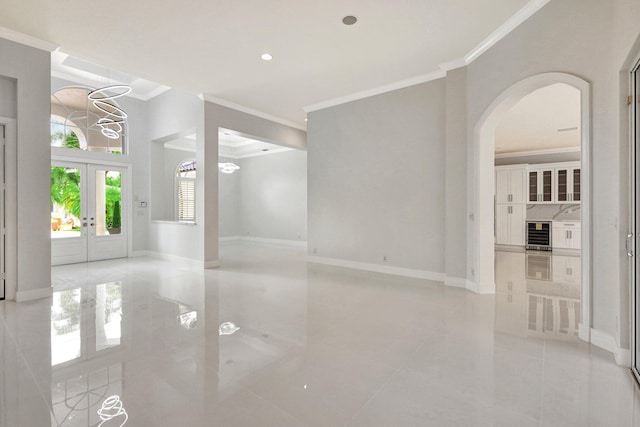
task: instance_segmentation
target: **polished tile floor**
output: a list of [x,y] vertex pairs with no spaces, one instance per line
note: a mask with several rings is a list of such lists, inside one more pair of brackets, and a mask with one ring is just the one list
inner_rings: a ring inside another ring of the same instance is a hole
[[628,370],[616,366],[611,354],[577,340],[579,313],[579,278],[574,259],[501,252],[496,256],[497,295],[483,296],[429,282],[306,265],[304,251],[272,247],[228,244],[221,247],[223,269],[202,271],[146,257],[57,267],[53,268],[54,298],[26,303],[0,302],[0,426],[306,426],[640,426],[640,396]]

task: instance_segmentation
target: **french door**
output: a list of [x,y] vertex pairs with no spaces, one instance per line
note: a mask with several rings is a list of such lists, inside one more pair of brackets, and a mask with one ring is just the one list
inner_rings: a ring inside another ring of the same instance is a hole
[[51,172],[51,219],[52,265],[57,265],[126,257],[128,237],[126,184],[127,184],[126,168],[94,164],[52,161]]
[[632,273],[632,308],[632,372],[640,383],[640,260],[638,251],[640,247],[638,243],[640,238],[640,103],[640,63],[638,63],[632,73],[631,85],[633,95],[631,101],[632,110],[631,117],[632,155],[632,166],[631,170],[633,175],[632,192],[633,197],[632,204],[633,208],[632,229],[627,241],[627,253],[631,259]]

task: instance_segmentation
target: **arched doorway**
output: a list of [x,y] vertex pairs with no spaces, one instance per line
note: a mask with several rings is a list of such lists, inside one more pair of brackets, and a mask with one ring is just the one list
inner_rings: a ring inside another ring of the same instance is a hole
[[544,73],[527,78],[515,84],[499,95],[483,114],[474,130],[475,166],[474,187],[469,190],[473,192],[475,223],[472,239],[474,254],[470,263],[475,272],[475,279],[479,293],[491,294],[495,292],[494,249],[494,190],[495,186],[494,169],[495,137],[496,127],[505,113],[524,97],[536,90],[557,83],[563,83],[580,90],[581,116],[581,144],[582,190],[583,194],[581,216],[583,239],[581,254],[582,263],[581,304],[581,321],[579,327],[579,335],[581,339],[589,341],[591,304],[590,269],[591,261],[590,248],[590,159],[589,145],[590,137],[590,86],[588,82],[576,76],[564,73]]

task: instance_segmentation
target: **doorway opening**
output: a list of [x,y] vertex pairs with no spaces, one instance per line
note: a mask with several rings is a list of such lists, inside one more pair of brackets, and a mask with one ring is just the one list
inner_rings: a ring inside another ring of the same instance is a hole
[[305,151],[284,146],[233,130],[220,128],[218,137],[219,145],[218,161],[219,165],[219,240],[224,246],[221,255],[221,259],[231,243],[273,244],[291,247],[306,248],[307,216],[307,160]]
[[[574,323],[576,317],[580,319],[576,326],[579,338],[588,341],[590,336],[590,252],[589,248],[590,226],[590,188],[589,151],[590,129],[590,92],[588,82],[572,75],[561,73],[545,73],[528,78],[514,85],[501,94],[484,113],[475,129],[476,165],[475,169],[474,208],[476,222],[473,235],[474,257],[470,263],[479,293],[496,293],[495,236],[497,232],[495,218],[500,215],[497,206],[495,155],[497,129],[508,112],[527,96],[539,90],[561,84],[568,86],[579,92],[579,128],[579,163],[572,165],[563,165],[557,168],[524,168],[508,183],[522,189],[522,193],[506,191],[507,200],[502,200],[511,213],[518,214],[518,222],[525,221],[525,228],[517,227],[509,229],[509,233],[514,234],[521,230],[514,241],[519,244],[526,244],[526,233],[527,205],[549,205],[560,202],[566,206],[567,211],[558,215],[568,214],[580,217],[573,224],[579,223],[581,238],[579,263],[557,264],[557,272],[570,272],[575,281],[575,269],[579,270],[580,306],[562,307],[566,312],[571,314]],[[532,223],[533,231],[549,231],[548,249],[552,249],[553,235],[552,220],[548,224],[538,221]],[[549,261],[549,266],[553,268],[551,260],[532,259],[530,263],[524,263],[523,269]],[[556,231],[556,237],[571,236],[571,230]],[[568,133],[574,125],[561,129]],[[522,207],[516,209],[516,200]],[[563,184],[562,188],[556,188],[559,183]],[[577,187],[573,187],[574,182],[578,183]],[[537,221],[542,218],[530,218]],[[579,202],[580,208],[574,206]]]

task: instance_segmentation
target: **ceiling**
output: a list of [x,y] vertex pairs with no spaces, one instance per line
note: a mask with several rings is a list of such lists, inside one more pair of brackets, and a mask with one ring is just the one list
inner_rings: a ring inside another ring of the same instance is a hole
[[495,136],[496,154],[504,156],[515,153],[555,152],[578,151],[580,147],[581,137],[580,128],[581,122],[580,117],[581,111],[580,90],[566,84],[558,83],[536,90],[523,98],[503,115],[497,127]]
[[[226,129],[220,128],[218,135],[219,149],[219,156],[231,159],[239,159],[279,153],[293,150],[291,148],[269,143],[246,136],[238,132]],[[163,147],[196,153],[196,135],[195,134],[165,142]]]
[[[550,0],[406,0],[399,2],[384,0],[328,0],[317,2],[286,0],[194,0],[178,3],[168,0],[157,0],[153,3],[117,0],[106,3],[71,0],[56,2],[49,0],[4,0],[0,17],[1,36],[23,35],[54,44],[73,57],[152,82],[185,90],[223,104],[240,106],[304,129],[305,107],[326,106],[329,101],[400,85],[415,84],[441,75],[443,70],[466,64]],[[342,17],[355,14],[359,21],[353,26],[343,25]],[[272,61],[263,61],[260,57],[265,51],[274,56]]]

